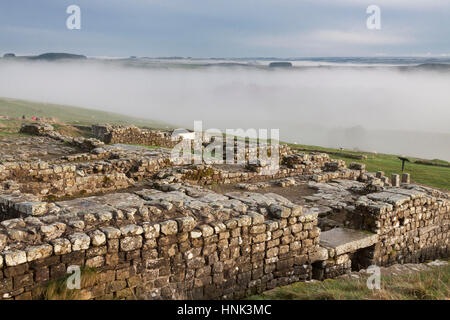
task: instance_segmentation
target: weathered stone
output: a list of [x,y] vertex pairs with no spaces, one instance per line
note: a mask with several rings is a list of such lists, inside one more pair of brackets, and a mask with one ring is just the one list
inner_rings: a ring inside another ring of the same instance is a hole
[[4,252],[5,264],[8,266],[16,266],[27,262],[26,252],[22,250],[12,250]]
[[4,234],[0,233],[0,251],[4,249],[7,243],[7,236]]
[[252,225],[255,225],[264,223],[265,219],[263,215],[255,212],[249,212],[248,214],[252,219]]
[[24,226],[26,225],[23,219],[17,218],[19,219],[12,219],[6,220],[1,222],[1,225],[5,227],[6,229],[22,227],[26,227]]
[[352,162],[351,164],[350,162],[349,169],[356,170],[365,170],[366,166],[365,164],[354,162]]
[[251,217],[248,215],[242,215],[238,217],[237,218],[238,226],[241,227],[243,227],[250,226],[252,222],[252,217]]
[[120,238],[121,234],[121,232],[119,229],[112,227],[104,227],[100,228],[100,230],[105,233],[106,237],[109,239],[116,239]]
[[130,251],[138,249],[142,247],[142,237],[140,236],[128,236],[130,237],[126,237],[120,240],[120,247],[122,251]]
[[69,235],[69,239],[72,245],[72,251],[74,251],[85,250],[89,248],[90,242],[91,240],[89,236],[84,233],[76,233]]
[[144,231],[144,229],[140,226],[134,225],[134,224],[132,225],[128,225],[120,228],[121,233],[123,236],[138,235],[142,234]]
[[94,230],[93,232],[89,233],[90,239],[91,237],[91,242],[93,246],[103,246],[105,243],[106,245],[106,237],[105,233],[104,233],[99,230]]
[[165,235],[173,235],[177,233],[178,231],[178,225],[176,221],[172,220],[167,220],[165,221],[160,223],[161,233],[163,233]]
[[86,260],[86,264],[84,264],[88,267],[99,268],[103,266],[105,262],[105,258],[102,256],[97,256]]
[[113,215],[112,212],[106,211],[102,211],[97,213],[97,217],[99,221],[105,222],[109,221],[113,219]]
[[275,204],[272,204],[269,208],[269,210],[272,215],[277,218],[287,218],[291,215],[291,211],[289,208]]
[[43,225],[40,227],[40,231],[44,234],[46,240],[50,240],[55,239],[59,237],[64,233],[66,229],[66,225],[63,223],[57,222],[49,225]]
[[400,175],[396,174],[392,174],[391,177],[391,182],[393,187],[397,187],[400,186]]
[[204,237],[208,237],[213,235],[214,234],[214,230],[211,226],[204,224],[205,225],[201,225],[197,227],[201,230],[203,238]]
[[70,253],[72,250],[72,246],[69,240],[67,239],[62,238],[58,238],[51,241],[55,255],[62,255]]
[[393,205],[397,206],[401,205],[407,201],[408,201],[412,198],[411,197],[407,195],[397,193],[385,192],[380,192],[376,193],[368,194],[367,196],[370,200],[386,202]]
[[52,246],[48,244],[44,244],[44,245],[35,246],[31,247],[27,247],[25,250],[27,255],[27,261],[29,262],[51,256],[53,252],[53,246]]
[[326,248],[322,248],[322,247],[317,250],[309,254],[309,259],[310,263],[313,263],[319,261],[323,261],[327,260],[329,256],[328,254],[328,250]]
[[143,224],[144,235],[146,239],[153,239],[159,237],[160,233],[160,224],[146,223]]
[[190,237],[193,239],[197,239],[201,237],[202,235],[202,231],[200,230],[194,229],[196,230],[191,231],[190,233]]
[[376,234],[372,234],[350,229],[342,228],[335,228],[321,233],[320,241],[320,245],[325,247],[329,247],[335,249],[336,255],[340,255],[351,252],[354,252],[359,249],[368,247],[374,244],[378,241],[378,237]]
[[29,202],[27,203],[21,203],[20,206],[20,211],[32,216],[41,216],[47,213],[47,204],[43,202]]
[[196,223],[194,218],[190,216],[186,217],[178,218],[176,220],[178,223],[178,230],[181,232],[188,232],[190,231],[195,227]]
[[401,182],[405,184],[410,184],[410,174],[408,173],[403,173],[401,178]]
[[82,220],[72,220],[68,222],[68,225],[75,229],[82,230],[80,231],[84,230],[85,226],[85,222]]

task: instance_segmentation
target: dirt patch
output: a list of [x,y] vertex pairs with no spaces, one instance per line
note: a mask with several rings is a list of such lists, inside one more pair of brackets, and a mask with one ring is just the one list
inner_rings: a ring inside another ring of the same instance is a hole
[[104,192],[98,192],[86,194],[84,193],[67,196],[55,196],[51,195],[49,196],[43,197],[42,201],[49,202],[67,201],[70,200],[86,198],[97,196],[103,196],[111,194],[132,193],[146,189],[152,189],[152,182],[142,181],[133,186],[126,188],[112,191]]
[[47,137],[27,136],[0,136],[0,148],[1,152],[0,157],[0,161],[27,161],[48,160],[71,154],[79,153],[79,150],[62,142]]
[[[296,184],[298,185],[288,187],[272,186],[265,188],[263,188],[256,190],[249,191],[262,194],[269,193],[274,193],[282,196],[286,198],[292,202],[298,204],[302,204],[305,202],[303,197],[313,195],[316,191],[316,190],[309,188],[307,184]],[[248,191],[238,188],[236,184],[234,185],[214,185],[207,187],[209,189],[217,193],[224,194],[231,192],[248,192]]]

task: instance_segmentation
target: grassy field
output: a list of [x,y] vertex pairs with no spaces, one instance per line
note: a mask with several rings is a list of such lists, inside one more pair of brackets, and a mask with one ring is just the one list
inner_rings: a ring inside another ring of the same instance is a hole
[[408,275],[394,276],[382,276],[380,282],[381,286],[381,290],[371,290],[367,288],[366,279],[347,279],[343,278],[311,283],[300,282],[287,286],[274,289],[260,295],[249,297],[250,300],[317,300],[446,300],[450,299],[450,265],[436,268],[432,271],[421,272]]
[[0,98],[0,115],[6,115],[10,117],[20,117],[24,114],[28,119],[33,116],[50,118],[52,117],[59,121],[79,125],[89,125],[100,122],[115,124],[128,125],[134,124],[134,125],[143,127],[160,128],[171,127],[170,125],[165,123],[148,119],[137,118],[115,113],[94,110],[64,105],[50,104],[4,98]]
[[[396,155],[378,154],[359,152],[326,148],[315,146],[299,145],[289,144],[293,147],[296,147],[304,149],[319,150],[326,152],[340,152],[357,155],[366,155],[368,159],[358,160],[345,157],[342,156],[330,155],[331,158],[344,160],[348,164],[352,162],[362,163],[366,164],[366,169],[371,172],[382,171],[389,177],[394,173],[401,174],[401,162]],[[411,162],[405,164],[405,172],[410,173],[412,181],[418,183],[446,190],[450,190],[450,167],[426,165],[424,164],[418,164]],[[433,162],[443,165],[450,165],[449,162],[442,160],[434,159]],[[413,161],[418,160],[418,159],[412,157],[408,158]]]

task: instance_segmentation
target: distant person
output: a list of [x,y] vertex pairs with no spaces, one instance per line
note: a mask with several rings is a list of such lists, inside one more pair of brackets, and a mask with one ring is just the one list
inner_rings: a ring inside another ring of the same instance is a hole
[[26,118],[25,114],[24,116],[23,114],[22,119],[25,120]]
[[34,115],[32,118],[33,121],[36,121],[37,119],[36,115],[35,117]]

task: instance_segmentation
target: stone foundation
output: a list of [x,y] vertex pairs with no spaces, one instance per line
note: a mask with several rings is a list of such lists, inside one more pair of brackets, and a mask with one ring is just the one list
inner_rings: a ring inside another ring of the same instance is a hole
[[376,247],[374,264],[381,265],[390,265],[396,263],[415,263],[450,255],[450,223],[450,202],[445,199],[439,199],[417,190],[401,188],[392,188],[385,191],[368,195],[359,200],[355,212],[349,214],[349,221],[352,226],[377,233],[379,240]]
[[[84,299],[110,299],[114,298],[141,299],[187,299],[240,298],[282,285],[311,278],[311,269],[309,262],[318,249],[320,231],[317,227],[317,215],[302,213],[301,207],[285,202],[278,204],[273,200],[265,215],[252,211],[221,222],[202,224],[193,216],[184,216],[155,223],[149,221],[141,207],[132,215],[120,215],[116,209],[109,212],[102,211],[91,214],[87,211],[71,214],[68,208],[72,208],[69,202],[55,203],[60,210],[57,215],[4,221],[0,230],[0,275],[0,294],[3,299],[20,299],[41,298],[48,280],[61,279],[70,265],[84,266],[95,268],[97,276],[96,280],[81,291]],[[34,230],[35,234],[24,237],[23,232]],[[255,204],[262,212],[267,203]],[[239,200],[223,200],[238,205]],[[123,207],[122,213],[131,210]]]
[[100,125],[92,125],[92,132],[95,137],[107,144],[118,144],[116,143],[130,144],[154,146],[158,146],[172,148],[180,142],[183,138],[176,138],[172,139],[172,132],[168,131],[143,129],[133,126],[122,126]]
[[[57,283],[63,285],[67,270],[73,265],[82,269],[82,288],[76,292],[79,299],[236,299],[298,281],[333,278],[368,266],[421,261],[449,256],[449,223],[450,205],[447,194],[437,190],[399,182],[396,175],[392,182],[381,173],[367,173],[364,165],[353,163],[347,168],[344,162],[332,160],[325,154],[292,154],[287,147],[280,154],[280,171],[271,175],[264,175],[265,164],[261,162],[245,165],[194,165],[186,162],[175,167],[170,160],[170,150],[162,148],[150,149],[126,145],[107,145],[95,139],[75,139],[59,135],[43,124],[24,125],[23,131],[69,144],[85,152],[42,160],[4,161],[0,166],[0,299],[48,299],[49,287]],[[274,192],[275,188],[290,188],[298,183],[315,190],[299,199],[290,200]],[[205,187],[214,184],[235,184],[239,191],[216,193]],[[120,142],[164,145],[163,141],[150,140],[128,141],[134,137],[125,133]],[[100,139],[114,141],[114,134],[97,127]],[[262,192],[267,188],[272,188],[271,192]]]

